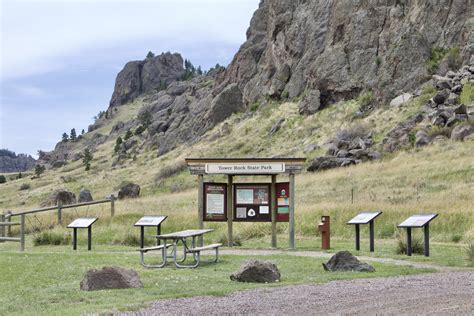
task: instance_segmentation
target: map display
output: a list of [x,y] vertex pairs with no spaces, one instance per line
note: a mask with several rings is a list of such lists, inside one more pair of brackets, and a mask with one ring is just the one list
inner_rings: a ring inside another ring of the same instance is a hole
[[168,217],[163,215],[159,215],[157,216],[144,216],[137,221],[134,226],[158,226]]
[[348,220],[347,224],[366,224],[373,220],[381,214],[383,213],[378,211],[377,211],[375,212],[364,212],[360,213],[349,221]]
[[397,226],[399,227],[423,227],[436,217],[439,215],[437,214],[420,214],[416,215],[413,215],[408,218],[404,221]]
[[79,218],[75,220],[68,225],[67,228],[87,228],[91,226],[94,222],[98,220],[98,218]]

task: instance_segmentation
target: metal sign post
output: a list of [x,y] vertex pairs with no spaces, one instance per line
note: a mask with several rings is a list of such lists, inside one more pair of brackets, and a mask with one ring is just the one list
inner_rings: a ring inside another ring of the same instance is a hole
[[[144,216],[137,221],[134,225],[136,227],[140,227],[140,247],[144,249],[145,239],[145,227],[156,227],[157,229],[157,235],[161,235],[161,225],[164,220],[166,220],[167,216],[161,215],[154,216],[152,215],[150,216]],[[158,238],[157,241],[157,245],[159,246],[161,242]]]
[[92,225],[99,219],[97,218],[78,218],[72,222],[66,227],[68,228],[72,228],[73,230],[73,250],[77,250],[77,229],[83,229],[87,228],[88,230],[88,251],[90,251],[92,246]]
[[401,228],[406,228],[407,241],[406,244],[406,250],[407,256],[412,256],[412,237],[411,228],[424,228],[424,256],[429,257],[429,224],[432,220],[438,216],[438,214],[416,214],[418,215],[413,215],[408,218],[397,226]]
[[356,250],[360,250],[360,224],[369,224],[369,246],[370,252],[374,252],[374,220],[383,213],[380,211],[375,212],[366,212],[360,213],[349,221],[346,223],[349,224],[355,225],[355,246]]

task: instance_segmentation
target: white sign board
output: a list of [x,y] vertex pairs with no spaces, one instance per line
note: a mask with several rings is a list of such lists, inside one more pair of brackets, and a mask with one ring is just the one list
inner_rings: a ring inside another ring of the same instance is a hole
[[168,217],[166,216],[161,215],[157,216],[145,216],[141,218],[140,219],[140,220],[136,222],[134,226],[158,226]]
[[431,220],[435,218],[438,214],[420,214],[418,215],[413,215],[408,218],[400,224],[399,223],[398,227],[422,227],[429,223]]
[[211,214],[224,214],[224,194],[208,194],[210,193],[206,194],[206,213]]
[[285,173],[285,163],[235,163],[237,164],[229,163],[209,163],[205,165],[205,172],[208,174],[266,174]]
[[96,220],[97,222],[97,218],[79,218],[75,220],[68,225],[67,228],[87,228],[91,226]]
[[362,212],[364,213],[360,213],[349,221],[348,220],[347,224],[367,224],[381,214],[383,213],[381,212]]

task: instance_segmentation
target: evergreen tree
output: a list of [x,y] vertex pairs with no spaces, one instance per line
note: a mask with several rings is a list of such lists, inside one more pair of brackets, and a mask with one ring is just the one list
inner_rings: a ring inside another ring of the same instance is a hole
[[81,135],[84,135],[85,134],[85,130],[83,129],[82,128]]
[[119,136],[116,140],[115,146],[114,148],[114,152],[117,153],[119,151],[120,147],[120,146],[123,142],[122,138]]
[[70,133],[70,137],[71,141],[75,141],[77,138],[76,132],[75,128],[72,128]]
[[155,54],[151,51],[150,50],[146,56],[147,60],[149,58],[151,58],[155,57]]
[[91,152],[87,147],[84,151],[83,156],[83,163],[85,167],[85,171],[89,171],[90,169],[90,162],[92,161],[93,157],[93,156]]
[[39,164],[35,166],[35,170],[34,171],[35,175],[39,178],[42,173],[44,173],[45,169],[46,168],[42,165],[39,165]]
[[199,74],[199,76],[203,75],[203,70],[202,72],[201,66],[198,66],[196,72],[198,76]]
[[7,181],[6,177],[4,175],[0,175],[0,184],[6,183]]
[[18,177],[18,179],[21,179],[22,178],[22,174],[23,173],[19,172]]
[[133,136],[133,134],[131,130],[129,129],[128,129],[124,137],[124,140],[127,140]]
[[68,139],[68,134],[64,132],[62,135],[62,142],[67,142],[69,138]]

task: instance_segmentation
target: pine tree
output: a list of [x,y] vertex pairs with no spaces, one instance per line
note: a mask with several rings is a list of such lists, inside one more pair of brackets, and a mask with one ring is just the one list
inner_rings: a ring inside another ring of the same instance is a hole
[[131,129],[127,130],[125,137],[124,135],[124,140],[127,140],[133,136],[133,134],[131,130],[129,130]]
[[67,142],[69,138],[68,139],[68,134],[64,132],[62,135],[62,142]]
[[150,50],[146,56],[147,60],[149,58],[151,58],[155,57],[155,54],[151,51]]
[[92,161],[93,157],[93,156],[91,152],[87,147],[84,151],[83,156],[83,163],[85,167],[85,171],[89,171],[90,169],[90,162]]
[[70,137],[71,141],[75,141],[77,138],[76,132],[75,128],[72,128],[70,133]]
[[120,147],[120,146],[123,142],[122,138],[119,136],[116,140],[115,146],[114,148],[114,152],[117,153],[119,151]]
[[21,179],[22,178],[22,174],[23,173],[19,172],[18,177],[18,179]]
[[39,165],[39,164],[35,166],[35,170],[34,171],[35,175],[39,178],[41,174],[45,171],[45,167],[43,165]]
[[6,177],[4,175],[0,175],[0,184],[6,183],[7,181]]
[[85,130],[83,129],[82,128],[81,135],[84,135],[85,134]]

